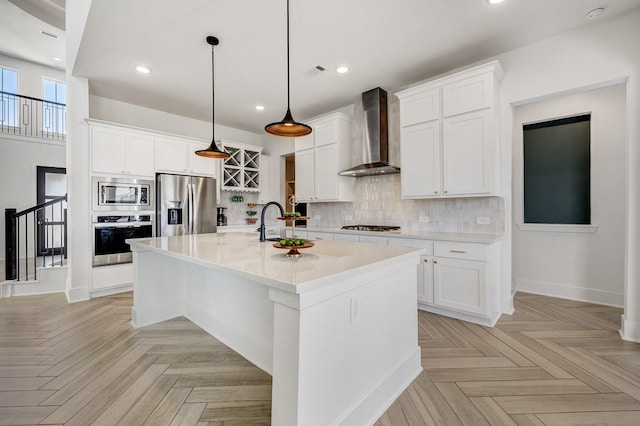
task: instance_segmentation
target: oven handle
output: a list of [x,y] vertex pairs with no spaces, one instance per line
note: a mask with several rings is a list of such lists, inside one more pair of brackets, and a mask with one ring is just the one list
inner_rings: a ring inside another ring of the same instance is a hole
[[136,227],[148,226],[152,226],[152,222],[112,222],[98,223],[94,223],[93,226],[96,229],[115,227],[119,228]]

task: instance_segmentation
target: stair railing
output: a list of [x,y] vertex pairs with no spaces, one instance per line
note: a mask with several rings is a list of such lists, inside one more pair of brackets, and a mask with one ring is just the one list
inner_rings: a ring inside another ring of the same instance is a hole
[[66,140],[66,104],[54,102],[8,92],[0,91],[0,133],[62,141]]
[[66,208],[67,194],[62,196],[19,212],[10,208],[5,209],[5,279],[19,281],[37,279],[38,262],[41,267],[63,265],[67,255],[67,212]]

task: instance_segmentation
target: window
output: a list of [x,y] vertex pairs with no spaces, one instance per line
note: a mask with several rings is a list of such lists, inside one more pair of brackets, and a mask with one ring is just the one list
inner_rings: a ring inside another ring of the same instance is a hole
[[532,124],[523,126],[524,175],[524,223],[545,224],[590,224],[590,114]]
[[15,95],[17,92],[17,72],[15,71],[0,67],[0,93],[0,121],[0,125],[4,127],[16,127],[18,121],[16,113],[18,109],[17,106],[17,99]]
[[43,82],[43,132],[66,134],[65,118],[66,110],[66,85],[60,82],[44,79]]

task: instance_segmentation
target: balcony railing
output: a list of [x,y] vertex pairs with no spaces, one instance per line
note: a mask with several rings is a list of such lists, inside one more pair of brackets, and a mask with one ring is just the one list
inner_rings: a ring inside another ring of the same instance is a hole
[[0,133],[62,141],[66,140],[66,105],[58,103],[7,92],[0,91]]

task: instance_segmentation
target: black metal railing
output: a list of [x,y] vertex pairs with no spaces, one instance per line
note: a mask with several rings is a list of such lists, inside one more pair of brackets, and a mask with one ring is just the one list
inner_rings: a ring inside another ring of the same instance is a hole
[[63,265],[67,254],[67,213],[66,206],[67,196],[65,195],[19,212],[14,209],[5,209],[5,280],[37,280],[37,267],[42,267]]
[[58,103],[2,91],[0,91],[0,133],[62,141],[66,140],[66,105]]

